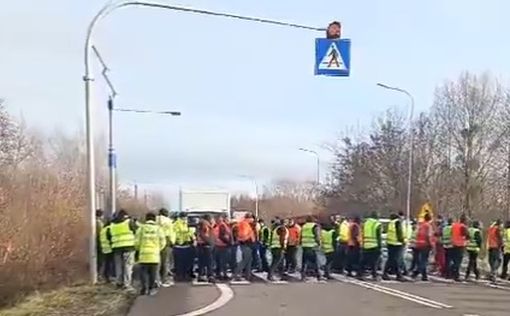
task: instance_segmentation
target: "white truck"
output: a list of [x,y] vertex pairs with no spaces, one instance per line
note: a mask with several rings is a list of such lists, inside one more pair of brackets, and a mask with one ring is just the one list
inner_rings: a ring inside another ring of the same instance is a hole
[[197,224],[200,217],[206,214],[213,216],[224,214],[230,219],[231,209],[230,211],[231,198],[230,193],[226,191],[210,190],[181,190],[179,192],[179,205],[180,212],[184,212],[187,213],[189,224],[193,226]]

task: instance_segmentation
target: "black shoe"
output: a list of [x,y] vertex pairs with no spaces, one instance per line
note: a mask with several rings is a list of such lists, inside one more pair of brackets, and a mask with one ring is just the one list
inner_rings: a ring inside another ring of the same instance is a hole
[[421,280],[424,282],[430,281],[429,280],[427,276],[423,276]]
[[272,275],[268,275],[267,280],[271,282],[274,282],[275,280],[273,276]]
[[407,279],[402,276],[397,276],[396,279],[396,281],[403,282],[407,282]]
[[390,278],[387,274],[383,274],[382,279],[386,281],[389,281],[390,279]]

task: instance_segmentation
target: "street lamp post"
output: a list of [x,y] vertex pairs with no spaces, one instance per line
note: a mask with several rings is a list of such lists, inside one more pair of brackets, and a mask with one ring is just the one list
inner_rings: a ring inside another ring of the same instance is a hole
[[248,179],[252,180],[255,186],[255,215],[258,219],[259,213],[259,190],[258,183],[255,177],[247,175],[239,175],[239,177]]
[[299,148],[300,151],[307,152],[315,155],[316,157],[317,166],[316,167],[316,182],[318,186],[320,183],[320,158],[319,154],[315,151],[309,149],[303,148]]
[[95,179],[95,162],[93,118],[94,119],[91,99],[94,79],[91,64],[91,53],[93,38],[93,32],[96,25],[103,19],[116,10],[125,7],[135,6],[140,7],[147,7],[199,14],[255,22],[322,32],[326,29],[321,28],[273,20],[202,10],[170,5],[168,4],[151,2],[146,0],[125,0],[116,2],[110,1],[96,14],[89,24],[86,34],[84,49],[84,67],[85,69],[83,78],[85,94],[85,113],[86,135],[87,171],[87,187],[88,207],[90,232],[89,241],[89,265],[90,279],[93,284],[97,281],[96,256],[96,241],[95,212],[96,208],[95,193],[96,188]]
[[389,86],[381,83],[377,83],[377,86],[381,87],[385,89],[396,91],[404,94],[409,97],[410,101],[410,106],[408,126],[408,134],[409,140],[408,140],[410,148],[409,150],[408,165],[407,193],[406,206],[406,216],[407,226],[410,222],[411,212],[411,201],[412,179],[412,175],[414,148],[414,138],[412,126],[413,117],[414,109],[414,99],[412,95],[407,91],[403,89],[396,87]]
[[142,113],[164,115],[176,116],[180,116],[182,112],[174,111],[154,111],[138,109],[115,108],[114,105],[113,99],[111,96],[108,101],[109,123],[109,148],[108,152],[109,180],[109,193],[110,199],[109,216],[115,214],[116,210],[116,157],[114,144],[113,123],[113,111],[123,112]]

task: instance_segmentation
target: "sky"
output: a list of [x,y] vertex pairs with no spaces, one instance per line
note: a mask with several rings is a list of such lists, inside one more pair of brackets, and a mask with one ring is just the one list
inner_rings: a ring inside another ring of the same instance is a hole
[[[318,77],[313,74],[315,38],[325,35],[319,32],[150,8],[124,8],[107,17],[95,30],[93,42],[111,69],[110,76],[119,94],[115,105],[120,108],[135,108],[159,111],[176,110],[183,112],[181,117],[115,113],[114,128],[120,181],[125,184],[137,182],[148,190],[162,190],[172,203],[180,186],[188,189],[221,188],[236,191],[253,191],[253,181],[238,176],[242,174],[254,177],[260,185],[275,179],[313,180],[316,172],[314,156],[297,150],[301,146],[320,152],[322,176],[326,176],[332,156],[323,146],[350,128],[369,126],[375,117],[389,107],[397,107],[405,111],[409,102],[404,95],[377,87],[377,82],[404,88],[414,95],[417,111],[425,111],[432,105],[434,88],[446,80],[455,79],[463,71],[480,72],[489,71],[505,81],[510,67],[510,43],[508,39],[510,2],[503,0],[431,0],[427,1],[381,0],[348,1],[344,0],[243,0],[182,0],[167,2],[176,5],[274,19],[324,28],[333,19],[343,23],[343,38],[351,38],[351,76],[347,78]],[[44,133],[61,130],[71,133],[84,129],[83,47],[87,25],[106,1],[102,0],[26,0],[22,1],[2,1],[0,12],[0,97],[5,99],[10,112],[25,119],[27,124]],[[105,137],[107,126],[106,100],[108,93],[97,60],[94,64],[94,125],[98,139]]]

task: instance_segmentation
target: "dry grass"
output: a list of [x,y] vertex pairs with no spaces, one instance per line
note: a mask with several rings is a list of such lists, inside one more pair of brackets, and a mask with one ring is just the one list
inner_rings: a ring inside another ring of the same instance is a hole
[[105,285],[101,286],[80,286],[64,288],[41,294],[37,293],[28,297],[22,302],[14,307],[0,311],[0,316],[66,316],[71,315],[104,316],[120,316],[126,314],[135,296],[115,289],[110,286]]

